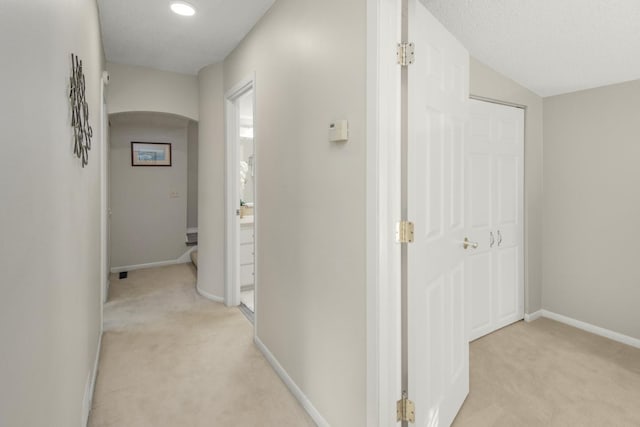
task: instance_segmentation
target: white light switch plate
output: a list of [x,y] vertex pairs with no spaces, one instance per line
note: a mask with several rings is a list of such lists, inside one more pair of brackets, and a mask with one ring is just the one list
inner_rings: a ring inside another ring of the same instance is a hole
[[344,142],[348,140],[348,120],[338,120],[338,121],[331,123],[329,127],[329,142]]

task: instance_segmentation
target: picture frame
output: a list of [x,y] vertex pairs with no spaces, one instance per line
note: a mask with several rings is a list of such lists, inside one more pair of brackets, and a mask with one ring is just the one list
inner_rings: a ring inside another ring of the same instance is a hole
[[134,167],[140,166],[147,167],[172,167],[172,156],[171,143],[143,142],[131,142],[131,165]]

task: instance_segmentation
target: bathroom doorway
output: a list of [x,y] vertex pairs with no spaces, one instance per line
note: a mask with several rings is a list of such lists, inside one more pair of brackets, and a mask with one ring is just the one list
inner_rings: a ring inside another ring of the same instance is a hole
[[239,171],[238,175],[240,195],[239,216],[240,238],[240,268],[240,283],[241,305],[248,309],[253,313],[255,309],[255,286],[254,279],[255,273],[254,264],[254,207],[255,202],[254,193],[255,181],[254,164],[253,111],[253,89],[238,98],[239,120],[239,136],[238,140],[239,156]]
[[254,129],[254,86],[252,78],[228,92],[226,99],[227,140],[227,260],[227,277],[225,303],[230,306],[238,306],[253,322],[256,304],[255,221],[256,216],[255,191],[256,163]]

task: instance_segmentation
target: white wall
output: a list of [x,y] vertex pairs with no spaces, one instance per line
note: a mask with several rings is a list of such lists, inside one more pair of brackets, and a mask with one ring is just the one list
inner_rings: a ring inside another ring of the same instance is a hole
[[640,80],[629,82],[544,99],[544,180],[545,184],[544,207],[544,264],[543,307],[547,310],[639,339],[640,335],[640,274],[638,254],[640,206],[640,168],[638,164],[640,157]]
[[200,291],[220,299],[224,299],[225,249],[225,183],[224,110],[223,68],[221,62],[204,68],[199,72],[200,108],[199,137],[198,180],[198,271],[197,286]]
[[[144,113],[125,113],[126,117],[133,115],[133,119],[117,119],[111,116],[110,153],[111,246],[111,267],[116,269],[120,267],[175,260],[188,249],[185,244],[185,236],[187,225],[187,120],[163,115]],[[131,142],[168,142],[172,144],[172,167],[131,167]],[[172,197],[172,193],[177,193],[177,197]]]
[[198,123],[193,121],[189,121],[187,132],[188,159],[187,174],[187,228],[198,228],[198,131]]
[[525,284],[526,288],[525,305],[525,313],[532,313],[542,309],[542,198],[543,184],[542,167],[543,145],[543,103],[542,98],[510,79],[498,73],[475,59],[471,57],[470,68],[470,91],[472,95],[480,96],[527,106],[525,117],[525,198],[524,205],[525,226],[524,230],[525,246]]
[[[257,257],[257,335],[331,426],[364,426],[366,421],[365,401],[366,397],[365,247],[366,142],[365,138],[366,66],[366,0],[343,1],[279,0],[224,62],[224,85],[226,91],[255,71],[256,79],[256,109],[255,114]],[[345,143],[328,143],[328,125],[336,119],[349,119],[349,141]],[[208,185],[222,186],[222,181],[209,181]],[[222,157],[214,167],[223,169]],[[208,117],[207,111],[201,110],[201,117]],[[222,242],[222,233],[214,237]]]
[[[2,293],[0,300],[0,426],[44,426],[61,427],[80,426],[83,421],[83,400],[87,383],[93,369],[100,332],[100,143],[100,96],[103,61],[97,8],[94,0],[33,0],[4,2],[0,8],[0,49],[3,59],[0,75],[0,127],[2,131],[2,154],[0,158],[0,236],[0,286]],[[94,132],[88,167],[82,168],[79,160],[74,157],[68,95],[72,51],[83,60],[90,119]]]
[[197,76],[157,70],[149,68],[108,62],[106,67],[110,77],[108,92],[109,98],[108,107],[110,113],[114,113],[134,111],[160,112],[180,115],[197,121],[199,116],[198,97],[198,85]]

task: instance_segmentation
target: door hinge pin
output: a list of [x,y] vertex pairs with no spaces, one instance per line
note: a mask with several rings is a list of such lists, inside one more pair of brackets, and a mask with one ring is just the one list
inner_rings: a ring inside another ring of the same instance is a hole
[[414,223],[407,221],[401,221],[396,224],[396,241],[399,243],[412,243],[414,240]]
[[411,423],[415,423],[415,406],[414,402],[408,399],[407,391],[403,391],[402,395],[402,399],[397,401],[397,422],[406,421]]
[[397,44],[397,63],[402,66],[407,66],[413,64],[415,56],[414,49],[414,44],[412,43],[403,42]]

